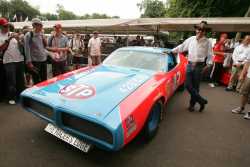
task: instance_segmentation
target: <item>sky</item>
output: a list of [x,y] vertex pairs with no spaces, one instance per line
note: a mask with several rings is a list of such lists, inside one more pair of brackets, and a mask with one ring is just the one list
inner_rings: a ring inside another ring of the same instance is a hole
[[118,16],[121,18],[139,18],[140,16],[140,12],[138,6],[137,8],[137,3],[139,3],[143,0],[25,0],[28,1],[32,6],[36,7],[40,7],[39,8],[42,13],[56,13],[56,5],[59,4],[63,5],[65,9],[73,12],[78,15],[90,14],[95,13],[106,14],[110,16]]

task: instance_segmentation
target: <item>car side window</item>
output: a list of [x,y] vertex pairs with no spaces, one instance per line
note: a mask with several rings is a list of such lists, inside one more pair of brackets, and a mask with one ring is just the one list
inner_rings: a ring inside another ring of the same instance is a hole
[[168,71],[171,71],[177,64],[177,57],[175,55],[171,55],[171,54],[167,56],[167,61],[168,69],[167,67]]

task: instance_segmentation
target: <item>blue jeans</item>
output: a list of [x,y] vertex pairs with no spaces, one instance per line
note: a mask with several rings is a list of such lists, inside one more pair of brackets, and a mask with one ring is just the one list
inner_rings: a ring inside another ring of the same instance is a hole
[[188,63],[187,67],[186,76],[185,86],[187,89],[191,97],[190,102],[190,106],[193,107],[198,102],[200,104],[205,104],[207,102],[199,93],[200,88],[201,72],[203,67],[204,66],[200,64],[194,65]]

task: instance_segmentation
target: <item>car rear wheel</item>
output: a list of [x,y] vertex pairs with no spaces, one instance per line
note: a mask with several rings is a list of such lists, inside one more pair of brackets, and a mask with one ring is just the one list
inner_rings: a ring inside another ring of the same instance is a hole
[[154,137],[157,132],[159,125],[161,116],[163,109],[163,103],[160,101],[159,101],[155,103],[152,108],[149,115],[146,123],[144,129],[144,134],[146,139],[148,140]]

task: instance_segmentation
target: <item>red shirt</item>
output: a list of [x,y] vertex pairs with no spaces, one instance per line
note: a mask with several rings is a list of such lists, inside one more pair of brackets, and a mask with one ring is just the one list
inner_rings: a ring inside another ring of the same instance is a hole
[[[222,52],[224,52],[224,43],[218,42],[214,45],[213,50],[213,51]],[[213,62],[219,63],[223,63],[224,61],[224,55],[214,54],[213,58]]]

